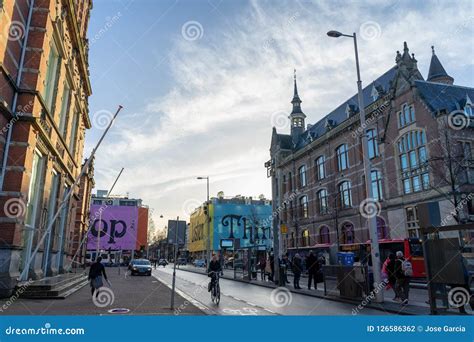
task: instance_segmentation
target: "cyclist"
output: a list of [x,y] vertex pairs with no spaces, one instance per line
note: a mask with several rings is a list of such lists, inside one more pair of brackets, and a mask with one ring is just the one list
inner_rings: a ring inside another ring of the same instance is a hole
[[221,264],[217,257],[218,256],[214,254],[210,263],[209,262],[208,272],[208,276],[211,277],[211,281],[209,284],[208,288],[208,292],[210,292],[213,287],[214,287],[219,274],[223,271],[222,270]]

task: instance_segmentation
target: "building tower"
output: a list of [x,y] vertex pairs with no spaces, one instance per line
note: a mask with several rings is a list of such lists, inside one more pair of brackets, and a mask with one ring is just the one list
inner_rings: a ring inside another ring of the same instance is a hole
[[448,84],[452,85],[454,81],[452,77],[448,75],[438,58],[435,53],[434,46],[432,46],[432,57],[431,59],[427,81],[431,82]]
[[305,121],[306,115],[302,112],[301,105],[301,100],[298,94],[296,76],[296,68],[294,71],[294,96],[291,102],[293,106],[291,114],[289,116],[291,123],[291,133],[293,144],[297,143],[300,135],[304,132],[305,128]]

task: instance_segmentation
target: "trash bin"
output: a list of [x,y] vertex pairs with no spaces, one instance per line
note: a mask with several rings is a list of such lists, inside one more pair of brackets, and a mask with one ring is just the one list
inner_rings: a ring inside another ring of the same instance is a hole
[[356,281],[355,273],[354,272],[354,268],[350,266],[340,266],[338,270],[337,277],[337,282],[341,297],[352,298],[362,298],[362,290],[360,286]]

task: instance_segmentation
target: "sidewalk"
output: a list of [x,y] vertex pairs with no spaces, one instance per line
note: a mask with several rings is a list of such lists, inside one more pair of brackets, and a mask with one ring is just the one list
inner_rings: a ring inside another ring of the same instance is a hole
[[[301,279],[300,284],[303,289],[297,290],[293,288],[293,280],[292,276],[287,276],[290,283],[286,286],[291,292],[309,296],[353,304],[355,309],[362,304],[361,312],[365,306],[366,307],[396,314],[407,315],[430,315],[429,305],[425,302],[428,298],[427,290],[410,288],[410,304],[403,306],[399,303],[392,300],[393,294],[393,290],[384,290],[384,303],[376,303],[374,302],[363,305],[366,301],[355,299],[351,299],[339,297],[339,295],[334,293],[339,291],[335,288],[336,282],[335,280],[328,282],[328,294],[324,296],[324,283],[318,283],[318,290],[307,290],[307,277]],[[275,288],[278,286],[272,282],[260,280],[260,272],[257,279],[251,281],[240,279],[234,279],[234,269],[224,269],[224,274],[223,278],[271,288]],[[207,269],[200,267],[196,267],[192,265],[180,265],[177,269],[185,271],[205,274]],[[358,314],[356,310],[353,314]]]
[[[6,298],[0,299],[0,315],[113,315],[109,310],[116,308],[125,308],[129,310],[128,315],[174,315],[174,311],[170,309],[171,290],[164,284],[158,281],[155,277],[147,276],[126,276],[126,268],[122,267],[120,276],[116,267],[112,268],[107,267],[106,272],[111,284],[111,293],[104,289],[104,299],[106,294],[108,306],[98,307],[93,303],[89,285],[85,286],[65,299],[40,299]],[[202,311],[179,295],[175,293],[175,308],[185,305],[187,309],[179,314],[184,315],[205,315]]]

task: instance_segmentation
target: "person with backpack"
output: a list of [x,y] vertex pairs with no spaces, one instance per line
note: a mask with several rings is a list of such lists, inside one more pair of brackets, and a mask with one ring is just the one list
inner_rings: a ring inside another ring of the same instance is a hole
[[404,305],[408,304],[409,294],[409,289],[410,279],[413,274],[413,271],[411,263],[405,259],[402,251],[396,251],[395,273],[396,281],[395,285],[395,289],[397,296],[401,300],[401,304]]

